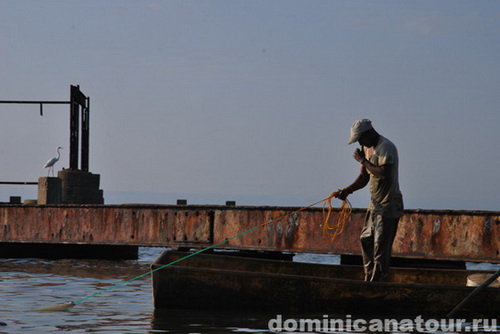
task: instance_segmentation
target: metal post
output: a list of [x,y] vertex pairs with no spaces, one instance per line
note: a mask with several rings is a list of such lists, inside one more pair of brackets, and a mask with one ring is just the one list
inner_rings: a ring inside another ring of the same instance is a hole
[[70,143],[70,169],[74,170],[78,170],[79,136],[79,104],[77,101],[78,93],[79,91],[78,86],[73,86],[72,84],[70,94]]
[[85,172],[89,172],[89,139],[90,135],[89,132],[90,128],[89,117],[90,100],[87,96],[85,106],[82,107],[82,130],[81,153],[81,170]]

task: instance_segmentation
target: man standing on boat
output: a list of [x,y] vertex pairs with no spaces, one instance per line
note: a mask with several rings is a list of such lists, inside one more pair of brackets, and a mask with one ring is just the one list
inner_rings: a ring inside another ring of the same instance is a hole
[[361,242],[365,276],[365,281],[379,281],[387,279],[393,241],[396,234],[399,219],[403,213],[403,204],[402,195],[399,188],[398,173],[398,154],[396,146],[389,140],[381,135],[374,129],[370,120],[362,119],[354,122],[350,130],[349,145],[357,141],[362,147],[354,151],[353,158],[361,164],[360,173],[353,183],[342,190],[337,197],[344,200],[351,194],[369,184],[371,198],[360,238]]

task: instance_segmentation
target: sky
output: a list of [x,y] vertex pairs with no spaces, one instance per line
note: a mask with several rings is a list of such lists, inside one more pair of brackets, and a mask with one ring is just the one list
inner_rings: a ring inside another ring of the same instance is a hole
[[[500,1],[477,0],[403,1],[335,0],[214,0],[210,1],[72,0],[0,0],[0,100],[69,100],[70,85],[77,85],[90,99],[90,172],[100,175],[106,203],[148,203],[173,204],[178,199],[187,199],[189,204],[221,204],[234,199],[238,205],[306,206],[353,182],[360,169],[352,154],[357,145],[347,145],[350,127],[355,119],[370,118],[376,130],[398,146],[400,185],[406,209],[499,210],[500,167]],[[69,106],[45,105],[43,117],[36,105],[0,104],[0,181],[36,181],[47,174],[42,165],[56,154],[57,145],[64,147],[55,171],[69,167]],[[0,201],[8,201],[10,195],[36,199],[36,186],[0,186]],[[349,196],[353,206],[363,208],[369,203],[368,188]]]

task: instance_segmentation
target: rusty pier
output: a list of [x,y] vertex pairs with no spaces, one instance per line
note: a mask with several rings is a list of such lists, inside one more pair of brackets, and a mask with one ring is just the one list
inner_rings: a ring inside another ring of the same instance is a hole
[[[262,228],[223,244],[217,248],[267,252],[298,252],[340,254],[346,256],[356,256],[360,254],[359,237],[365,213],[364,209],[354,209],[343,233],[332,242],[330,235],[323,233],[323,208],[311,208],[298,213],[289,214],[298,208],[290,207],[218,206],[214,205],[105,205],[97,204],[75,205],[28,205],[4,204],[0,207],[0,257],[53,256],[68,256],[72,252],[81,257],[93,257],[97,255],[114,258],[136,258],[138,247],[170,247],[174,249],[201,249],[225,240],[269,221],[278,220]],[[500,212],[484,211],[407,210],[401,219],[392,254],[397,258],[500,263]],[[337,219],[337,210],[331,219]]]

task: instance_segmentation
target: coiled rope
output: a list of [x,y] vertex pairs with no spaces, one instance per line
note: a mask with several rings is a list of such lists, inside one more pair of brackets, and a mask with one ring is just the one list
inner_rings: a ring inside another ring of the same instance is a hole
[[332,240],[342,233],[345,224],[351,213],[352,209],[349,201],[344,200],[340,209],[339,216],[335,224],[329,226],[329,222],[333,209],[332,201],[341,191],[336,191],[329,196],[319,201],[291,212],[284,214],[277,218],[271,220],[234,236],[180,258],[169,263],[149,271],[140,275],[107,288],[82,298],[78,300],[52,306],[36,309],[39,311],[67,311],[76,305],[102,294],[151,274],[206,251],[213,249],[232,240],[276,222],[280,221],[287,217],[301,212],[317,205],[323,203],[324,232],[332,233]]
[[[352,212],[352,206],[348,199],[343,200],[339,211],[337,220],[332,224],[330,224],[330,219],[333,209],[332,201],[334,197],[338,196],[342,190],[338,190],[325,199],[323,204],[324,226],[324,233],[330,233],[333,242],[343,231],[344,227]],[[327,212],[325,215],[325,208]]]

